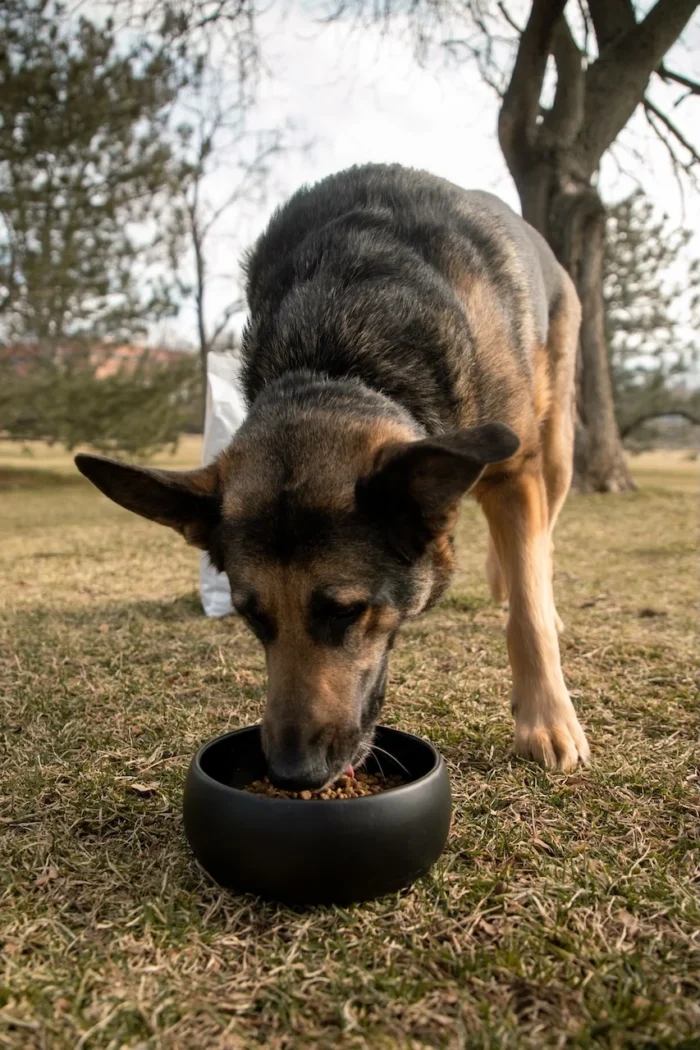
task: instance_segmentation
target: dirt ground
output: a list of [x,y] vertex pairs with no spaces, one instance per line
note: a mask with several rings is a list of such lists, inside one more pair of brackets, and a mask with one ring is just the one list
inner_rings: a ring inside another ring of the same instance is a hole
[[[405,893],[347,909],[292,910],[220,891],[198,869],[184,840],[180,807],[184,775],[192,753],[206,738],[260,718],[264,693],[263,654],[238,619],[206,621],[197,598],[197,557],[174,533],[121,511],[82,480],[61,451],[0,446],[0,705],[2,760],[0,767],[0,1046],[20,1050],[237,1050],[241,1048],[455,1048],[667,1048],[700,1050],[700,761],[697,672],[698,527],[697,464],[684,453],[643,454],[631,462],[641,489],[630,495],[574,497],[566,505],[557,537],[557,605],[568,627],[562,641],[565,672],[594,752],[592,769],[566,776],[549,774],[513,757],[502,611],[489,603],[483,571],[485,530],[476,508],[467,503],[460,524],[460,570],[444,603],[405,630],[394,655],[384,721],[428,736],[447,757],[456,810],[447,849],[431,874]],[[173,461],[182,467],[198,462],[198,441],[188,438]]]

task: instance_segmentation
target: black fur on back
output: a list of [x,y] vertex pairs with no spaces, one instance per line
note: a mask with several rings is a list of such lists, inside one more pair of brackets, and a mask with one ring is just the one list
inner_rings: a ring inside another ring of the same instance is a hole
[[[517,301],[522,289],[512,286],[512,270],[504,265],[504,242],[464,211],[464,191],[440,178],[399,166],[368,165],[347,170],[297,192],[273,217],[246,260],[247,294],[251,314],[243,338],[243,381],[246,398],[251,405],[266,387],[290,373],[311,372],[337,381],[353,378],[402,405],[421,426],[433,434],[460,425],[457,370],[471,369],[471,384],[478,394],[480,362],[474,356],[469,321],[453,287],[455,271],[482,273],[506,300]],[[514,321],[512,344],[524,371],[528,366]]]

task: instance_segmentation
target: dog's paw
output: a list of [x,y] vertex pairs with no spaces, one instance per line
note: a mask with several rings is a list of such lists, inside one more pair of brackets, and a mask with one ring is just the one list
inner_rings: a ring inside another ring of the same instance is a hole
[[574,769],[580,764],[587,766],[590,761],[590,749],[584,732],[579,722],[570,700],[567,705],[562,704],[555,714],[548,717],[520,718],[516,719],[515,742],[515,750],[518,755],[534,760],[548,768],[559,770],[566,772]]

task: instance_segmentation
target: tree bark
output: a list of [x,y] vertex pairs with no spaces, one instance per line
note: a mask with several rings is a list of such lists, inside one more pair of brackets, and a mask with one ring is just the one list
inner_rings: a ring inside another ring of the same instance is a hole
[[582,307],[582,322],[577,364],[577,413],[573,487],[580,492],[619,492],[636,488],[625,461],[617,425],[604,322],[604,306],[602,288],[602,271],[605,236],[606,211],[597,191],[590,186],[563,175],[560,156],[558,165],[542,157],[524,178],[516,180],[524,218],[541,232],[575,283]]
[[625,460],[616,421],[613,392],[604,327],[604,306],[602,290],[602,273],[606,214],[598,195],[589,190],[589,199],[574,207],[569,223],[568,240],[576,252],[567,269],[573,274],[582,307],[582,318],[577,375],[577,419],[574,464],[574,486],[578,491],[597,492],[619,492],[635,488]]

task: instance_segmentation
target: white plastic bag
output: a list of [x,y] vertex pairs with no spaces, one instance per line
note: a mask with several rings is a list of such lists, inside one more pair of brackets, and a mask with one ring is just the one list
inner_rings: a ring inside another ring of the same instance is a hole
[[[245,416],[245,405],[239,382],[240,361],[235,354],[210,352],[207,357],[207,384],[204,435],[202,458],[203,465],[210,463],[229,443]],[[206,616],[217,617],[231,614],[233,610],[228,579],[224,573],[218,573],[211,564],[207,555],[202,552],[200,564],[200,595],[203,608]]]

